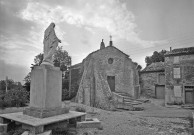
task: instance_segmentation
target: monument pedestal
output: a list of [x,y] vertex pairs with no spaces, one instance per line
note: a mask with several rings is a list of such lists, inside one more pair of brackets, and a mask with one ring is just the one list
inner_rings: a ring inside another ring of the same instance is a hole
[[22,128],[29,131],[29,135],[37,135],[41,133],[43,134],[47,132],[49,130],[56,129],[56,127],[67,127],[72,126],[76,127],[77,121],[84,121],[86,113],[81,112],[69,111],[70,107],[69,102],[64,102],[62,105],[62,73],[58,68],[51,66],[45,65],[41,65],[43,66],[35,66],[31,73],[31,82],[30,99],[30,103],[29,108],[24,109],[23,113],[21,112],[4,114],[0,114],[0,127],[6,127],[2,130],[0,130],[0,134],[1,135],[1,133],[7,133],[7,131],[9,124],[10,123],[14,121],[22,124]]
[[26,108],[23,112],[23,114],[39,118],[44,118],[48,117],[62,114],[70,112],[69,111],[69,107],[64,106],[63,108],[62,103],[62,73],[58,67],[55,67],[47,65],[43,65],[39,66],[35,66],[31,73],[31,79],[30,98],[30,103],[29,108]]

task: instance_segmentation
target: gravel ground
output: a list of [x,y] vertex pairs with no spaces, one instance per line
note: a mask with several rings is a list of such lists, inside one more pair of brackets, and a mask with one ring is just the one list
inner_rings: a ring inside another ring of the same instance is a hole
[[[138,111],[140,112],[122,110],[120,111],[107,111],[78,104],[74,103],[71,103],[71,110],[75,110],[76,107],[79,106],[83,108],[87,111],[87,117],[90,118],[97,118],[101,121],[103,128],[101,129],[77,129],[77,133],[77,135],[191,135],[187,129],[191,128],[191,123],[188,118],[191,112],[191,110],[180,109],[163,107],[159,105],[156,105],[152,103],[147,103],[140,106],[145,108],[145,110],[143,111]],[[24,109],[22,108],[9,108],[5,110],[0,110],[0,113],[8,113],[17,111],[21,111]],[[72,131],[75,132],[70,135],[75,135],[74,133],[76,133],[73,129]]]
[[[153,116],[155,117],[150,117],[151,115],[151,111],[149,117],[141,116],[140,114],[144,112],[138,113],[130,111],[122,111],[118,112],[118,111],[113,112],[89,107],[82,105],[75,104],[72,106],[80,106],[86,109],[87,111],[87,117],[90,118],[97,118],[101,121],[103,126],[103,130],[95,129],[78,129],[79,135],[131,135],[190,135],[189,131],[188,130],[191,126],[191,125],[190,121],[186,118],[174,118],[176,117],[171,118],[159,117]],[[84,132],[89,132],[84,134],[83,134]],[[174,108],[175,113],[176,115],[176,112]]]

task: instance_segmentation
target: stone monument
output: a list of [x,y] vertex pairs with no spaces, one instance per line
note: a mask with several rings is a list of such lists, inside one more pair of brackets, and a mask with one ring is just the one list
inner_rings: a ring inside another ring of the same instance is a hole
[[0,135],[6,133],[11,122],[17,122],[22,124],[22,128],[29,131],[23,133],[22,135],[50,135],[53,128],[60,126],[67,126],[72,125],[76,126],[77,121],[84,121],[86,113],[79,112],[73,111],[69,111],[69,105],[62,103],[62,71],[60,71],[60,68],[53,66],[53,55],[55,52],[59,42],[62,42],[57,37],[54,30],[55,24],[51,23],[45,31],[44,36],[44,58],[42,63],[40,66],[36,66],[32,69],[31,74],[30,98],[29,107],[24,109],[23,112],[10,113],[6,114],[0,114],[0,129],[5,129],[0,131]]
[[44,42],[44,58],[42,64],[39,66],[35,66],[32,71],[31,74],[30,103],[30,107],[24,110],[23,112],[24,114],[40,118],[43,118],[61,114],[66,113],[68,113],[69,109],[65,107],[62,107],[62,73],[58,67],[54,67],[53,64],[53,56],[55,52],[59,41],[61,44],[61,40],[58,39],[56,35],[54,30],[55,24],[51,23],[47,29],[45,31],[43,44]]
[[61,40],[57,38],[57,37],[54,30],[55,24],[53,23],[52,22],[46,30],[45,29],[44,35],[44,39],[43,41],[44,47],[43,51],[44,49],[44,56],[42,65],[48,65],[53,66],[53,57],[52,57],[55,52],[58,45],[58,42],[62,43],[61,42]]

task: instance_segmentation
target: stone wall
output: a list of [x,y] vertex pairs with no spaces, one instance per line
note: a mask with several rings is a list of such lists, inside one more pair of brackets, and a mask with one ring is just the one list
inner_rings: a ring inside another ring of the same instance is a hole
[[[94,65],[97,71],[101,73],[104,79],[107,80],[107,76],[115,76],[115,92],[120,92],[127,93],[133,95],[134,95],[134,91],[135,79],[134,70],[135,72],[134,66],[132,60],[122,53],[113,47],[107,47],[107,48],[97,52],[94,57],[95,59],[95,65]],[[111,64],[107,63],[109,58],[113,58],[113,63]]]
[[[170,56],[165,57],[165,71],[166,77],[165,100],[166,104],[180,104],[185,103],[185,94],[184,87],[185,85],[194,86],[194,54],[190,54],[190,55]],[[181,97],[175,97],[174,88],[174,86],[181,86]],[[180,78],[178,79],[174,78],[173,73],[173,68],[179,68],[180,66]],[[175,59],[177,59],[176,61],[175,63]]]
[[[126,93],[132,96],[134,96],[134,89],[136,85],[139,85],[138,75],[138,71],[134,68],[136,68],[134,64],[130,58],[126,55],[114,47],[110,46],[109,46],[104,49],[99,50],[89,55],[84,59],[82,63],[83,69],[83,75],[82,75],[78,91],[76,98],[77,102],[85,104],[91,106],[95,106],[101,108],[107,109],[111,108],[111,101],[110,101],[112,97],[108,82],[107,81],[107,76],[115,76],[115,92],[119,92]],[[113,62],[111,63],[108,62],[109,58],[112,58]]]
[[83,73],[81,64],[79,67],[73,68],[71,70],[71,75],[70,73],[71,77],[71,83],[70,81],[71,85],[70,89],[71,91],[71,97],[75,97],[78,90],[81,79]]
[[141,90],[141,94],[142,96],[155,98],[156,97],[155,92],[155,85],[158,84],[159,84],[158,79],[159,74],[163,73],[165,72],[160,72],[154,71],[152,72],[141,72],[140,74]]

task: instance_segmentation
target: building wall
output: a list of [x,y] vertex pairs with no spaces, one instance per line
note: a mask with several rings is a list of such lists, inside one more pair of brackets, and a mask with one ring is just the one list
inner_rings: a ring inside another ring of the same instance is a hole
[[[95,52],[90,54],[86,59],[84,59],[82,63],[83,67],[83,74],[81,80],[76,98],[79,103],[82,103],[91,106],[99,107],[102,108],[107,109],[111,107],[110,99],[111,99],[112,94],[107,81],[107,76],[115,76],[115,92],[120,92],[127,93],[133,96],[134,96],[134,90],[135,86],[140,84],[139,83],[138,76],[137,77],[138,72],[135,68],[135,65],[130,58],[129,58],[124,54],[114,47],[109,46],[104,49]],[[113,63],[109,65],[108,60],[109,58],[113,58]]]
[[[96,53],[95,52],[94,61],[95,61],[94,65],[97,71],[101,73],[104,79],[107,80],[107,76],[115,76],[115,92],[120,92],[127,93],[133,96],[134,96],[134,86],[137,85],[138,85],[138,80],[136,79],[137,77],[135,73],[136,71],[133,63],[132,60],[122,53],[116,49],[112,47],[108,47]],[[107,63],[109,58],[113,58],[113,63],[111,64]]]
[[155,89],[156,85],[164,85],[164,83],[159,82],[159,76],[160,74],[164,74],[164,72],[160,72],[155,71],[151,72],[141,72],[140,74],[141,90],[141,94],[142,96],[155,98],[156,96]]
[[[165,69],[166,79],[165,98],[165,103],[168,104],[184,104],[185,102],[185,91],[184,86],[190,85],[188,86],[194,86],[194,54],[190,54],[191,55],[189,55],[169,56],[165,57]],[[174,78],[174,68],[180,68],[180,78]],[[180,90],[176,88],[178,87],[176,86],[180,87]]]

